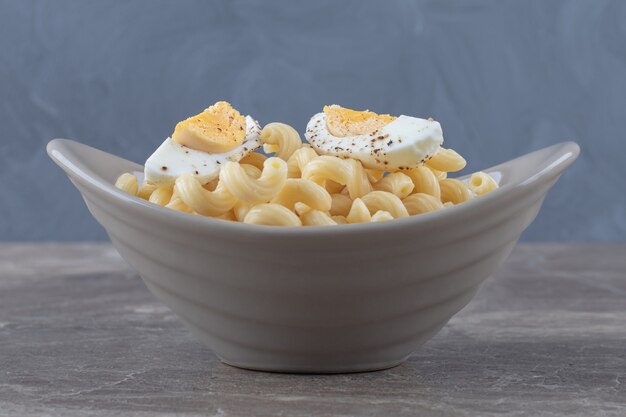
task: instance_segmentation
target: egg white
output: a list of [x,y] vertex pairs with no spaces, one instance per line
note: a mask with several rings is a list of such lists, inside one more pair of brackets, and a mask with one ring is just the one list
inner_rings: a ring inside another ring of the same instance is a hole
[[368,134],[345,137],[336,137],[328,131],[326,114],[322,112],[313,116],[308,123],[305,135],[306,139],[318,153],[346,158],[352,158],[361,161],[364,167],[368,168],[391,171],[414,168],[432,156],[443,143],[443,136],[441,125],[436,121],[412,117],[403,115],[377,130]]

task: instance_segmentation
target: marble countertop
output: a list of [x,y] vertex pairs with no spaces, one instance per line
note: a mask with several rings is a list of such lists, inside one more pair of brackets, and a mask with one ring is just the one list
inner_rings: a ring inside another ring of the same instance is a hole
[[170,310],[158,303],[109,244],[0,244],[0,416],[221,416],[274,415],[297,416],[357,415],[368,416],[527,416],[626,416],[626,245],[520,245],[500,270],[484,284],[477,297],[438,334],[402,365],[382,372],[342,375],[290,375],[252,372],[224,365],[183,327]]

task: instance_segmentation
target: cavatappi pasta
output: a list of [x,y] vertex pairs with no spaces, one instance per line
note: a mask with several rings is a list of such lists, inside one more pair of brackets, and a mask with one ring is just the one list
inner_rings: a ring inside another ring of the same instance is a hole
[[448,173],[459,171],[465,167],[467,161],[452,149],[441,148],[429,159],[415,168],[392,172],[365,168],[359,160],[326,155],[318,155],[314,149],[301,141],[299,134],[290,126],[280,123],[269,123],[261,132],[260,138],[265,152],[274,154],[271,158],[256,152],[250,153],[238,162],[227,162],[221,166],[219,177],[203,184],[195,176],[187,174],[177,177],[173,184],[161,185],[146,183],[139,185],[136,177],[128,172],[121,175],[114,184],[120,190],[161,206],[182,212],[225,220],[261,225],[284,226],[333,226],[345,224],[380,222],[437,211],[489,193],[499,186],[487,173],[478,172],[471,175],[467,183],[456,179],[448,178]]

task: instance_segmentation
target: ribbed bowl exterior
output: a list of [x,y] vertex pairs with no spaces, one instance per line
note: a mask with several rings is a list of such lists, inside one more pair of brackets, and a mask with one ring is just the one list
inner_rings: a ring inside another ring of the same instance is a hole
[[241,229],[243,233],[233,233],[217,228],[193,226],[182,221],[157,221],[155,215],[141,215],[143,209],[113,198],[103,198],[101,190],[69,173],[92,214],[107,231],[114,245],[126,261],[139,272],[151,292],[178,315],[184,323],[226,363],[256,370],[323,373],[364,371],[387,368],[402,363],[411,352],[438,332],[450,318],[469,302],[481,284],[509,254],[520,235],[536,216],[546,193],[558,178],[560,170],[521,187],[496,206],[483,209],[478,204],[464,212],[431,222],[404,222],[401,226],[373,227],[357,235],[340,226],[335,234],[321,233],[303,237],[297,233],[262,233]]
[[308,247],[300,249],[298,238],[284,239],[278,247],[275,242],[216,241],[210,236],[186,236],[187,243],[170,239],[155,230],[160,225],[137,224],[136,220],[127,219],[113,207],[100,200],[90,198],[88,190],[80,188],[91,212],[105,228],[118,251],[141,275],[149,289],[165,304],[226,363],[253,369],[296,372],[343,372],[381,369],[401,363],[409,354],[439,331],[449,319],[469,302],[481,284],[509,254],[522,231],[530,224],[539,210],[546,187],[540,188],[508,208],[505,218],[478,218],[481,227],[469,236],[431,246],[429,236],[399,237],[395,243],[366,242],[361,252],[343,250],[330,242],[313,250]]

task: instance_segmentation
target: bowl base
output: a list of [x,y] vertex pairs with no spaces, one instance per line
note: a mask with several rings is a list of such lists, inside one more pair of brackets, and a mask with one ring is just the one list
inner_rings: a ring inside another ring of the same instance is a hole
[[274,373],[297,374],[336,374],[359,373],[379,371],[390,369],[400,365],[408,359],[408,356],[398,360],[386,362],[355,364],[348,365],[344,367],[338,367],[308,366],[302,368],[290,366],[281,367],[280,365],[266,365],[254,363],[244,363],[231,361],[218,356],[221,362],[227,365],[238,368],[253,371]]

